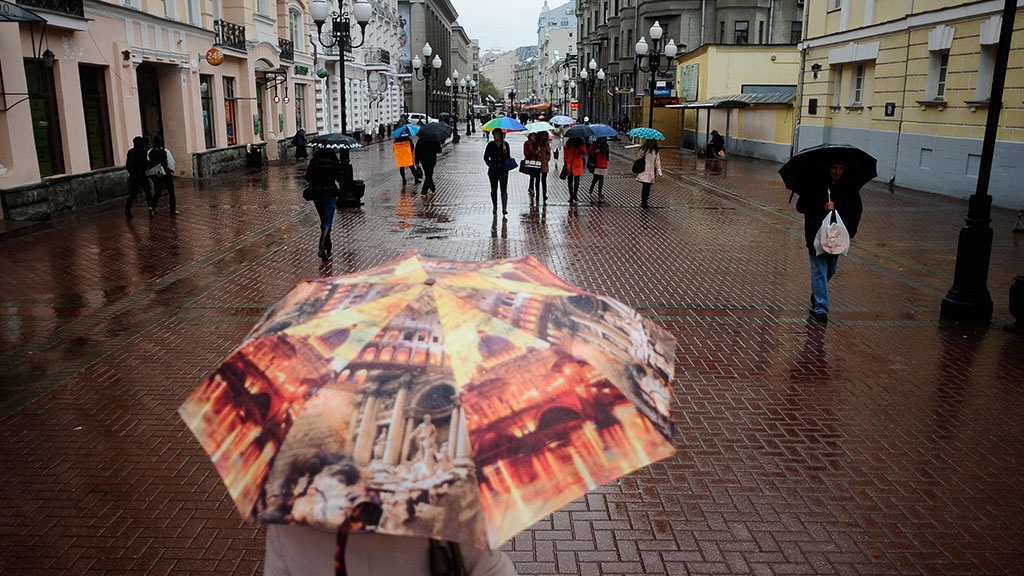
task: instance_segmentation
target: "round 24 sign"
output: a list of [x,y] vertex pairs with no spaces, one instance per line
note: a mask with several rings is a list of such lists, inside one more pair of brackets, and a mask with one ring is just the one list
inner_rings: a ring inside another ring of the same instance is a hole
[[214,66],[219,66],[222,62],[224,57],[223,52],[216,48],[210,48],[207,53],[205,57],[208,63]]

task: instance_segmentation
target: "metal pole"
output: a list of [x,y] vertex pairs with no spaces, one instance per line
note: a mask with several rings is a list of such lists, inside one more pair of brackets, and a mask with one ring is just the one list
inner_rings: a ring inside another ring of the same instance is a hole
[[341,133],[346,134],[347,119],[346,106],[347,106],[346,99],[346,55],[348,48],[348,32],[349,22],[347,18],[341,21],[342,27],[342,34],[338,41],[340,65],[340,87],[341,97],[340,101],[341,109]]
[[430,106],[429,84],[430,80],[430,69],[426,67],[429,66],[429,58],[424,67],[424,81],[425,93],[424,114],[429,118]]
[[658,41],[654,41],[655,46],[649,58],[650,69],[649,88],[648,90],[649,94],[649,118],[648,127],[653,129],[653,120],[654,94],[656,82],[656,75],[660,62],[659,54],[657,52],[657,46]]
[[940,314],[942,319],[989,322],[992,316],[993,304],[987,286],[987,279],[991,255],[993,232],[990,225],[990,218],[992,199],[988,191],[1004,88],[1005,78],[1016,10],[1016,0],[1005,0],[995,63],[976,191],[969,199],[968,215],[959,235],[957,257],[953,285],[941,303]]

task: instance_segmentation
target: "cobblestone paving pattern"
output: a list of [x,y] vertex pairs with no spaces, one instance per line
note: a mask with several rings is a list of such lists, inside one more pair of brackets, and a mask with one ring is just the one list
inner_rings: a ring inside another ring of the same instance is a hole
[[[833,310],[827,327],[807,324],[808,266],[801,225],[776,174],[778,164],[741,158],[707,162],[684,152],[664,150],[666,177],[656,182],[649,211],[639,209],[639,186],[628,173],[630,151],[617,142],[601,205],[591,203],[585,174],[580,206],[568,206],[564,182],[549,174],[549,203],[531,203],[525,175],[511,175],[509,219],[493,218],[482,158],[485,141],[478,135],[448,146],[438,165],[438,195],[423,201],[416,186],[402,187],[386,143],[353,153],[357,175],[368,182],[363,209],[338,211],[334,232],[335,256],[324,266],[316,258],[317,224],[313,208],[300,200],[300,168],[290,164],[224,175],[178,191],[180,216],[149,219],[140,204],[126,221],[119,202],[56,221],[51,228],[0,241],[0,509],[0,573],[13,575],[262,574],[263,532],[241,522],[210,462],[174,411],[213,366],[236,346],[262,312],[301,279],[354,272],[416,249],[431,257],[472,260],[533,255],[571,283],[620,299],[660,322],[678,338],[675,404],[678,455],[597,490],[522,533],[505,546],[521,574],[615,575],[633,574],[1024,574],[1024,339],[1003,331],[1011,279],[1024,271],[1024,237],[1010,233],[1015,213],[997,208],[989,285],[998,315],[989,329],[939,324],[938,307],[949,285],[967,202],[872,183],[864,192],[866,209],[859,235],[832,284]],[[522,135],[513,135],[513,151],[521,151]]]

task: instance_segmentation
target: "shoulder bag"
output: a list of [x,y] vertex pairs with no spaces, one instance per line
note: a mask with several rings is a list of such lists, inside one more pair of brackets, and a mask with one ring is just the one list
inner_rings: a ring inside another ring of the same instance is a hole
[[527,160],[523,159],[519,164],[519,172],[530,175],[535,175],[541,172],[542,165],[541,161],[533,160]]
[[641,156],[641,157],[635,160],[632,166],[632,174],[640,174],[646,171],[646,163],[645,156]]

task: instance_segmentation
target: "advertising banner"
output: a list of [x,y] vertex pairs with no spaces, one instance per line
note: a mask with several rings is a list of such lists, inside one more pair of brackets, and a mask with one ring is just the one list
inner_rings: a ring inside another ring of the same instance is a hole
[[698,84],[698,62],[680,67],[680,76],[678,82],[678,96],[686,101],[696,101],[698,98],[697,94]]
[[396,167],[408,167],[414,164],[413,154],[411,146],[411,142],[396,142],[393,145],[395,155]]
[[411,28],[410,5],[407,1],[398,3],[399,27],[399,73],[404,74],[412,74],[411,36]]

